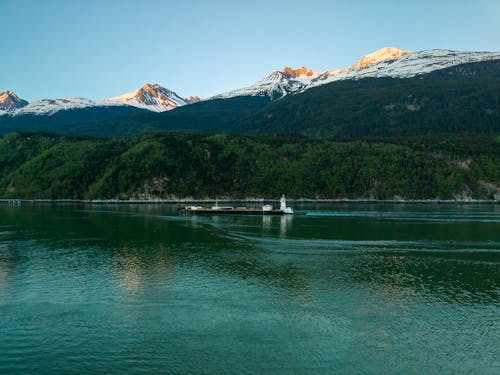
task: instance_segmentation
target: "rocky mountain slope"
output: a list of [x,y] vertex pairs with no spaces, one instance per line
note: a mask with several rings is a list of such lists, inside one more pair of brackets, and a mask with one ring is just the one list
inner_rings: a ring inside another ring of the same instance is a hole
[[191,96],[187,98],[183,98],[173,91],[165,88],[157,84],[151,84],[147,83],[135,91],[108,99],[110,102],[117,102],[133,106],[138,108],[145,109],[156,112],[161,112],[168,111],[181,106],[194,103],[201,101],[201,98],[195,96]]
[[28,102],[24,100],[19,98],[14,92],[9,91],[5,91],[0,93],[0,113],[18,109],[23,107],[27,105],[29,103]]

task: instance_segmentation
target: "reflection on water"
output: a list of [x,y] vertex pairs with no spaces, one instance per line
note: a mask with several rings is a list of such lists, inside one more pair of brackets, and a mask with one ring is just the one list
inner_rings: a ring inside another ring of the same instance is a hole
[[500,210],[498,206],[402,206],[340,205],[333,207],[295,207],[306,215],[276,217],[216,216],[178,216],[176,206],[115,206],[94,208],[87,206],[35,206],[0,207],[0,372],[17,373],[89,372],[200,373],[408,373],[500,373],[498,354],[499,333],[496,328],[500,303]]
[[120,258],[117,260],[118,268],[122,272],[117,273],[119,280],[119,284],[126,288],[130,290],[138,289],[141,285],[141,277],[142,269],[141,265],[140,260],[130,249],[122,249],[120,254]]
[[[0,263],[0,300],[5,299],[8,297],[10,287],[9,282],[12,276],[12,271],[10,263],[8,257],[2,257]],[[5,245],[0,245],[0,254],[4,254],[7,250]]]
[[174,268],[174,261],[169,247],[164,244],[158,244],[153,247],[148,247],[146,254],[142,244],[133,243],[125,246],[121,246],[115,249],[115,257],[117,285],[128,292],[136,292],[142,288],[146,288],[161,283],[166,286],[171,278]]
[[273,217],[268,215],[263,215],[262,218],[262,224],[263,232],[269,232],[272,227],[272,221]]
[[[288,230],[290,232],[293,222],[293,215],[274,216],[266,215],[262,215],[262,229],[261,233],[264,235],[272,235],[273,225],[273,221],[275,222],[279,221],[279,238],[286,238]],[[218,224],[215,221],[214,224]]]
[[287,234],[288,231],[292,229],[291,228],[293,221],[293,216],[291,215],[284,215],[280,217],[280,238],[285,238]]

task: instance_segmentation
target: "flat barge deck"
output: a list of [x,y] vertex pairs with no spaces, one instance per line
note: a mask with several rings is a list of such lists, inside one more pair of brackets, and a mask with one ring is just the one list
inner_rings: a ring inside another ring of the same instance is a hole
[[180,210],[179,211],[180,214],[189,215],[286,215],[293,214],[293,209],[286,206],[285,196],[283,195],[280,200],[280,209],[275,209],[269,204],[265,205],[260,208],[235,207],[229,206],[220,206],[217,204],[211,207],[195,206],[187,206]]

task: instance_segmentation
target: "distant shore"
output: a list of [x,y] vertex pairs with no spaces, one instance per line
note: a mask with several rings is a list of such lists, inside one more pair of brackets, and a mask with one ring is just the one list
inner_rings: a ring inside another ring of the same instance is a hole
[[[67,199],[0,199],[0,203],[13,204],[29,203],[38,204],[88,204],[97,205],[152,204],[214,204],[218,202],[231,203],[250,203],[254,204],[266,202],[279,202],[279,199],[259,199],[255,198],[243,199],[153,199],[143,200],[137,199],[125,200],[111,199],[107,200],[103,199],[89,200]],[[312,204],[317,203],[322,204],[326,203],[333,204],[351,203],[372,204],[500,204],[500,200],[488,200],[466,199],[462,200],[444,199],[391,199],[387,200],[367,199],[316,199],[302,198],[300,199],[287,199],[288,203],[303,204]]]

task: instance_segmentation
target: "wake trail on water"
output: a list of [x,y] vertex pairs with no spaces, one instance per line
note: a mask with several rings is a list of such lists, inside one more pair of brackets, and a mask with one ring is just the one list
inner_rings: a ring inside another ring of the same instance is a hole
[[445,223],[456,222],[464,223],[469,222],[500,223],[500,214],[495,212],[467,213],[463,213],[454,211],[450,213],[446,212],[436,213],[428,213],[409,211],[402,212],[384,211],[379,211],[375,212],[369,211],[352,211],[348,212],[336,211],[305,211],[301,214],[308,217],[330,217],[363,218],[369,218],[393,220],[400,220],[420,222],[441,222]]

